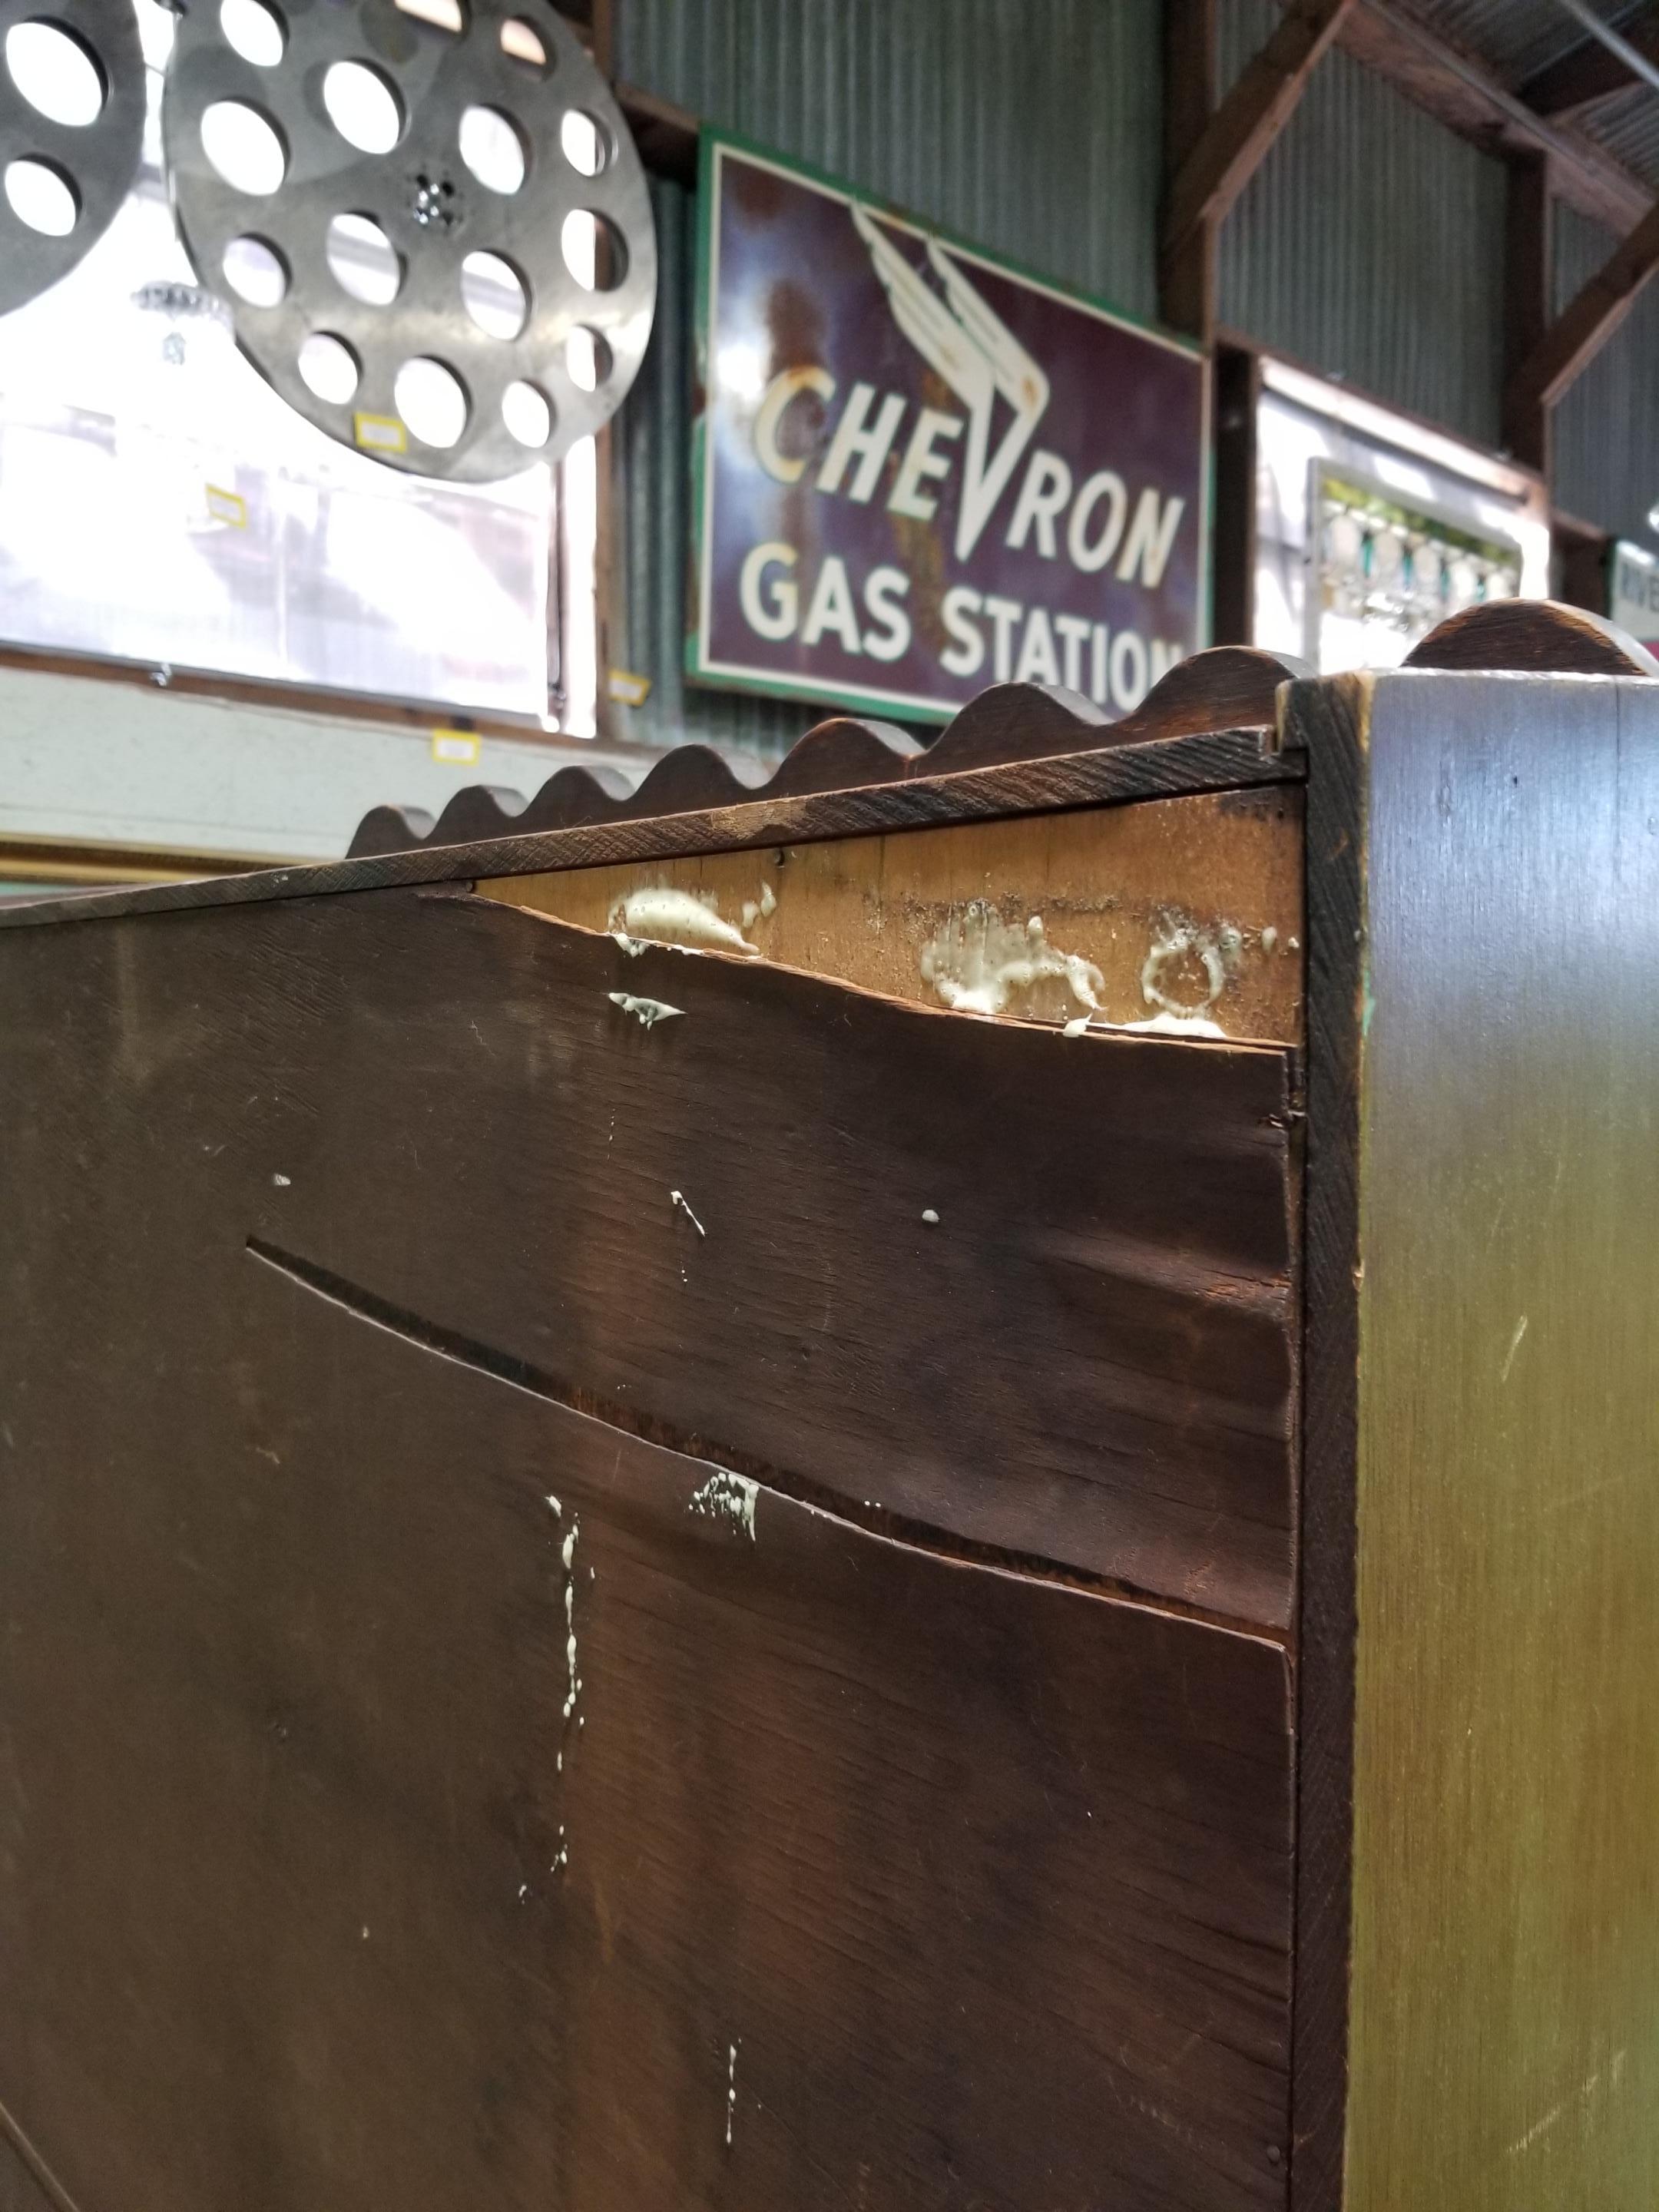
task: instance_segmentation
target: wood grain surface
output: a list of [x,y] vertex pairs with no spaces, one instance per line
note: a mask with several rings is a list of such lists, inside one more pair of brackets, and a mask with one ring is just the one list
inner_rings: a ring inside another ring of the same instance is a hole
[[[562,2202],[625,2209],[1095,2205],[1186,2212],[1283,2203],[1286,2140],[1291,1768],[1286,1656],[1272,1640],[981,1563],[951,1525],[901,1540],[878,1505],[932,1454],[942,1523],[1043,1486],[1046,1437],[1073,1438],[1048,1473],[1048,1526],[1064,1553],[1091,1552],[1144,1473],[1206,1494],[1202,1525],[1219,1553],[1249,1467],[1283,1592],[1285,1054],[1145,1040],[1083,1040],[908,1008],[751,963],[646,953],[481,902],[390,893],[28,933],[0,958],[4,1100],[0,1705],[0,2094],[75,2204],[204,2212],[458,2212]],[[700,1426],[698,1379],[757,1455],[878,1500],[864,1524],[645,1433]],[[685,1012],[647,1031],[605,995],[672,983]]]
[[319,866],[256,871],[233,876],[0,907],[0,930],[53,926],[124,914],[214,908],[352,890],[441,883],[740,848],[748,849],[1173,795],[1300,783],[1306,774],[1302,757],[1279,751],[1270,731],[1231,728],[1085,750],[1002,767],[978,767],[871,786],[771,799],[750,797],[712,808],[532,833],[503,834],[479,845],[426,846]]
[[[1659,1861],[1653,1841],[1659,1769],[1650,1686],[1659,1665],[1659,1515],[1653,1480],[1659,1430],[1653,1315],[1659,1304],[1659,1207],[1652,1170],[1659,1039],[1648,948],[1659,894],[1659,690],[1644,681],[1547,686],[1411,673],[1376,678],[1368,727],[1369,798],[1362,821],[1362,983],[1349,1018],[1358,1047],[1358,1651],[1354,1745],[1353,1923],[1345,2212],[1437,2204],[1482,2212],[1550,2207],[1644,2208],[1659,2201]],[[1311,915],[1317,1000],[1324,921],[1317,898]]]
[[[1048,943],[1098,968],[1103,1017],[1127,1024],[1183,1008],[1237,1037],[1299,1042],[1302,1022],[1303,848],[1301,791],[1283,787],[1096,809],[667,862],[481,880],[479,894],[604,931],[630,892],[665,884],[707,900],[769,961],[836,977],[917,1003],[940,1004],[938,985],[923,972],[927,956],[984,941],[988,921],[1020,932],[1038,915]],[[1015,993],[1009,1012],[1061,1023],[1085,1010],[1062,979],[1045,978]]]
[[[48,933],[5,964],[11,988],[55,976],[44,1000],[9,1016],[17,1117],[35,1130],[66,1020],[105,1135],[160,1110],[123,1061],[188,1076],[166,1137],[180,1188],[244,1168],[241,1225],[412,1314],[550,1375],[574,1404],[609,1406],[659,1439],[829,1498],[876,1526],[916,1524],[983,1549],[1102,1578],[1224,1618],[1282,1628],[1290,1613],[1291,1065],[1282,1050],[1056,1032],[912,1007],[752,962],[651,949],[631,958],[610,939],[481,900],[388,894]],[[682,1010],[647,1030],[616,997],[642,998]]]

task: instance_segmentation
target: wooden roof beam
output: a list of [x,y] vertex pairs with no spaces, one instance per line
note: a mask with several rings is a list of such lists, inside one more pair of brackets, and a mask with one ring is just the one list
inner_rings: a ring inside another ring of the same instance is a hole
[[1352,11],[1357,0],[1293,0],[1267,43],[1251,60],[1182,165],[1170,192],[1164,240],[1165,257],[1173,257],[1202,226],[1217,224],[1224,217],[1294,110],[1315,66]]
[[[1520,86],[1519,95],[1524,104],[1546,118],[1557,118],[1590,107],[1630,88],[1639,80],[1627,64],[1600,40],[1588,38]],[[1634,18],[1615,24],[1620,36],[1646,58],[1659,62],[1659,4],[1644,7]]]
[[1530,408],[1552,408],[1593,359],[1629,313],[1641,290],[1659,270],[1659,205],[1656,204],[1551,325],[1511,379],[1506,395],[1505,413],[1518,419]]

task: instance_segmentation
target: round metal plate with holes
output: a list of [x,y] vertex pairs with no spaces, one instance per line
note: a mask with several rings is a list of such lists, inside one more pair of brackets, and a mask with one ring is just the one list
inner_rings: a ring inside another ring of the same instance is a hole
[[145,71],[132,0],[0,0],[0,314],[20,307],[69,274],[106,228],[134,182],[141,156],[146,99]]
[[240,347],[285,400],[331,435],[393,466],[425,476],[488,482],[562,453],[609,418],[635,378],[651,328],[657,275],[654,234],[645,175],[610,88],[546,0],[197,0],[180,20],[163,94],[163,140],[174,213],[198,275],[230,306]]

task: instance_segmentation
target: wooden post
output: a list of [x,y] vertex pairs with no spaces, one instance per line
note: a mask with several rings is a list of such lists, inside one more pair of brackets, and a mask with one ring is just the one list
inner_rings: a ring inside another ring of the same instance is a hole
[[1261,389],[1261,358],[1255,352],[1231,346],[1218,347],[1215,360],[1215,515],[1213,548],[1212,643],[1249,645],[1253,642],[1256,538],[1257,416]]
[[[1164,163],[1167,204],[1171,201],[1176,180],[1206,134],[1215,106],[1217,83],[1216,0],[1166,0],[1164,16]],[[1217,316],[1217,221],[1204,219],[1192,225],[1182,238],[1170,245],[1167,224],[1159,270],[1160,307],[1164,321],[1208,344],[1212,338]]]
[[1503,439],[1516,459],[1549,477],[1551,409],[1540,398],[1523,390],[1518,380],[1519,373],[1540,344],[1552,320],[1553,209],[1547,156],[1538,151],[1514,155],[1508,166],[1504,307],[1504,366],[1505,392],[1503,418]]

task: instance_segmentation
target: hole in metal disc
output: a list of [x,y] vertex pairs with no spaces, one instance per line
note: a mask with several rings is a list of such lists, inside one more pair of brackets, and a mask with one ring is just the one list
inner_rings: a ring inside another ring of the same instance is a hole
[[329,268],[338,283],[351,296],[368,304],[384,306],[392,303],[401,289],[404,273],[401,259],[384,230],[372,218],[348,212],[331,218],[325,246]]
[[516,193],[523,185],[527,167],[525,143],[518,127],[500,110],[472,106],[464,111],[459,124],[459,145],[462,159],[474,177],[488,189],[506,197]]
[[44,161],[27,157],[14,160],[5,170],[4,183],[5,196],[17,220],[39,234],[53,237],[67,236],[74,228],[79,216],[79,201],[70,181],[59,171]]
[[246,235],[231,240],[222,259],[225,279],[241,299],[257,307],[270,307],[279,305],[287,293],[289,278],[286,265],[273,247],[258,237]]
[[267,196],[279,190],[286,173],[287,159],[283,143],[271,122],[258,110],[239,100],[213,102],[203,113],[200,127],[203,152],[221,179],[234,189],[251,195]]
[[550,402],[538,386],[520,380],[508,386],[502,397],[501,411],[504,426],[517,443],[533,452],[545,447],[551,434],[553,416]]
[[452,35],[459,36],[466,28],[466,19],[459,0],[395,0],[399,10]]
[[95,121],[105,106],[106,88],[103,73],[89,51],[76,37],[51,21],[35,21],[15,24],[5,35],[4,53],[7,70],[23,100],[51,121],[71,127],[84,127]]
[[560,122],[561,150],[572,168],[585,178],[597,175],[609,165],[614,149],[610,135],[597,119],[582,110],[568,110]]
[[528,317],[528,301],[524,283],[512,265],[499,256],[483,252],[469,253],[462,262],[461,283],[463,300],[471,319],[485,334],[505,340],[515,339],[520,333]]
[[322,89],[325,106],[338,134],[360,151],[373,155],[387,154],[397,145],[404,125],[401,104],[388,78],[362,62],[343,61],[333,64],[325,74]]
[[565,341],[565,366],[573,385],[584,392],[594,392],[608,378],[612,364],[609,346],[602,336],[584,325],[577,325]]
[[469,410],[465,392],[456,375],[441,362],[424,356],[406,361],[395,380],[394,399],[399,416],[413,437],[431,447],[444,449],[455,446],[465,429]]
[[561,248],[567,270],[576,283],[587,290],[608,291],[620,284],[627,273],[627,251],[620,233],[605,217],[579,208],[566,214],[561,230]]
[[260,0],[221,0],[220,25],[226,41],[239,56],[257,67],[270,68],[281,62],[286,47],[286,29],[281,18]]
[[521,17],[509,17],[501,23],[500,37],[502,51],[512,59],[540,74],[545,74],[550,66],[550,58],[542,38],[532,24]]
[[326,403],[347,404],[356,391],[361,374],[356,357],[342,340],[326,332],[313,332],[305,340],[297,356],[301,377],[313,394]]

